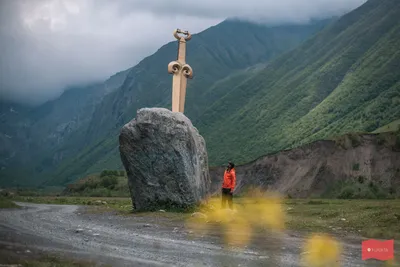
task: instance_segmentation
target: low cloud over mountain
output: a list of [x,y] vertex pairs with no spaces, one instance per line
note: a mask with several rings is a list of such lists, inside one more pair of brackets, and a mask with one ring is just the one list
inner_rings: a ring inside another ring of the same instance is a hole
[[144,57],[152,53],[163,44],[174,40],[171,34],[176,27],[190,30],[194,34],[229,17],[233,17],[265,23],[302,23],[314,18],[321,18],[344,13],[362,4],[366,0],[319,0],[299,1],[295,0],[267,1],[250,0],[246,1],[236,0],[204,1],[160,0],[147,1],[141,0],[8,0],[0,0],[0,98],[22,102],[39,103],[58,96],[66,86],[76,84],[102,80],[116,72],[133,66]]

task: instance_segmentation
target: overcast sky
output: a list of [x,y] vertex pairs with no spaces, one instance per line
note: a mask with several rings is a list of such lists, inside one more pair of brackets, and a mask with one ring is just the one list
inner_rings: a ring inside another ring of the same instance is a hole
[[365,0],[202,0],[23,0],[0,0],[0,98],[28,102],[39,103],[58,96],[65,86],[105,79],[116,72],[129,68],[145,57],[153,53],[162,45],[173,40],[172,31],[176,28],[186,29],[194,33],[201,31],[229,17],[235,17],[267,23],[279,23],[288,22],[303,23],[312,18],[322,18],[345,13],[363,4]]

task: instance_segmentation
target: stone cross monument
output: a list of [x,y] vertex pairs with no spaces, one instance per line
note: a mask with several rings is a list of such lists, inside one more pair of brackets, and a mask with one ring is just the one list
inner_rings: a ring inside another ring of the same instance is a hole
[[[184,113],[185,97],[186,93],[187,79],[192,79],[193,75],[193,71],[191,67],[187,64],[185,60],[186,54],[186,42],[191,39],[191,34],[187,31],[183,31],[179,29],[176,29],[173,34],[179,43],[177,60],[169,63],[168,68],[168,73],[173,74],[172,91],[172,111]],[[185,36],[180,36],[177,34],[182,34]]]

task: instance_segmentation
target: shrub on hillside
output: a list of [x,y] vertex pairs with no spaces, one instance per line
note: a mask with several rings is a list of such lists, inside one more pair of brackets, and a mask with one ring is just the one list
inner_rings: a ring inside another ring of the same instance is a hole
[[354,165],[353,163],[353,169],[354,171],[358,171],[360,168],[360,167],[359,163],[355,163]]
[[103,170],[100,175],[100,177],[109,176],[120,176],[120,171],[116,170]]
[[349,134],[348,136],[351,142],[353,148],[355,148],[359,146],[360,144],[361,146],[360,136],[359,136],[356,134]]
[[126,177],[124,171],[114,170],[104,170],[101,174],[95,175],[91,175],[80,180],[73,184],[69,184],[65,193],[66,194],[74,196],[105,197],[126,197],[130,195]]
[[379,196],[374,193],[366,188],[361,188],[353,197],[353,198],[358,199],[382,199],[386,198],[386,195],[381,195]]
[[116,176],[104,176],[100,178],[102,179],[101,180],[100,185],[105,188],[114,189],[117,184],[118,184],[118,180]]
[[[347,183],[347,185],[342,188],[337,196],[337,198],[342,199],[384,199],[393,198],[393,194],[391,194],[372,182],[369,182],[368,185],[361,183],[354,182],[352,183]],[[364,177],[362,178],[363,182],[364,182]],[[357,180],[361,177],[363,176],[360,176]]]
[[353,186],[347,185],[349,186],[344,187],[341,191],[338,196],[339,199],[350,199],[354,197],[355,192],[355,188]]
[[385,137],[382,135],[377,135],[377,144],[380,145],[384,145],[386,142]]
[[396,141],[395,144],[393,148],[394,151],[400,151],[400,133],[398,133],[396,137]]

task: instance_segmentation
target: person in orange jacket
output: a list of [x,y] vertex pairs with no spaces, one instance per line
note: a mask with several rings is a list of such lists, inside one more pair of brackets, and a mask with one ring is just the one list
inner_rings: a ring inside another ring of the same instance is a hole
[[234,163],[230,162],[229,161],[227,168],[224,173],[223,183],[222,186],[222,207],[224,210],[226,206],[226,202],[228,202],[229,208],[233,210],[233,192],[235,188],[236,182],[236,175],[234,167]]

